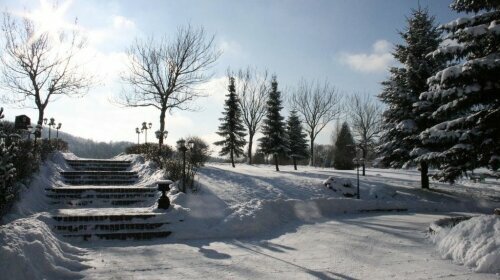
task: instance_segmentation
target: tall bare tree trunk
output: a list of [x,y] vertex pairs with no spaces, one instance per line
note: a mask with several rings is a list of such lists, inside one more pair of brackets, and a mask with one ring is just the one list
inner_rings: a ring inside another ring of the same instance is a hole
[[44,112],[44,108],[39,107],[38,110],[38,119],[37,123],[38,125],[42,125],[43,124]]
[[230,154],[231,164],[232,162],[232,167],[235,168],[234,158],[233,151],[231,150]]
[[274,154],[274,159],[275,163],[276,171],[281,171],[279,170],[278,159],[278,155],[276,154]]
[[361,149],[362,151],[362,159],[363,157],[362,166],[362,176],[365,176],[366,159],[367,150],[366,147],[365,147]]
[[163,144],[164,138],[165,124],[165,120],[166,108],[164,109],[162,109],[160,115],[160,130],[159,145],[160,149]]
[[252,158],[252,151],[253,141],[254,133],[253,133],[249,131],[249,135],[248,150],[248,164],[252,165],[251,164],[253,163]]
[[295,157],[293,157],[294,170],[297,170],[297,162]]
[[421,185],[422,189],[429,189],[429,184],[428,169],[428,165],[426,161],[422,161],[420,162],[421,180]]
[[314,139],[312,135],[310,135],[310,166],[314,166],[315,162],[314,164]]

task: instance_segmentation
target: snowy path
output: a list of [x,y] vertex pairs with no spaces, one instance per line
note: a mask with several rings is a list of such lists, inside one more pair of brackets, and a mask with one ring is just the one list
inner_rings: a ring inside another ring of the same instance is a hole
[[319,223],[302,225],[292,224],[269,235],[256,239],[208,240],[192,240],[181,243],[167,243],[167,240],[131,243],[114,243],[88,244],[90,252],[88,257],[93,260],[86,263],[94,268],[84,271],[86,279],[260,279],[461,279],[500,279],[495,274],[478,274],[464,267],[440,258],[425,233],[429,223],[443,216],[435,214],[402,214],[382,215],[373,215],[340,215],[336,218]]

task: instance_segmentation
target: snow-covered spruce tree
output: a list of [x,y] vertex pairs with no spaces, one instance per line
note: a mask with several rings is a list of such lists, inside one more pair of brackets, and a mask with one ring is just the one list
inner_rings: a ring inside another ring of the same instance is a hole
[[294,169],[297,170],[297,159],[303,159],[309,157],[307,139],[307,134],[303,132],[302,124],[296,112],[298,111],[292,110],[289,117],[287,121],[287,128],[289,143],[289,155],[292,159],[294,165]]
[[356,156],[356,149],[354,139],[351,133],[347,122],[344,122],[338,135],[335,144],[334,168],[341,170],[349,170],[354,168],[354,163],[353,161]]
[[263,133],[263,137],[259,139],[260,149],[265,155],[273,155],[276,168],[276,171],[279,171],[279,164],[278,155],[287,155],[289,151],[289,144],[284,119],[280,112],[283,107],[281,97],[281,93],[278,89],[278,83],[276,78],[274,75],[271,82],[271,89],[269,93],[266,108],[266,113],[261,132]]
[[474,168],[485,167],[496,170],[500,167],[500,28],[500,1],[477,0],[471,1],[457,0],[452,3],[451,7],[458,12],[475,13],[470,17],[460,18],[440,27],[447,33],[446,40],[451,43],[439,47],[429,57],[446,57],[451,65],[428,79],[429,90],[420,95],[421,103],[437,103],[437,108],[431,116],[435,125],[427,129],[420,134],[423,143],[428,146],[440,146],[440,151],[425,150],[420,154],[419,158],[435,164],[440,168],[435,177],[442,181],[454,182],[458,178]]
[[381,144],[378,149],[382,162],[394,168],[401,168],[415,163],[419,165],[421,176],[421,188],[429,188],[428,171],[428,163],[424,158],[414,161],[418,154],[411,152],[420,150],[422,144],[419,137],[420,133],[433,124],[429,118],[430,113],[434,109],[431,103],[422,103],[416,111],[413,103],[418,102],[418,98],[421,93],[428,90],[427,78],[444,67],[444,60],[428,56],[428,54],[437,48],[441,42],[440,32],[434,23],[434,18],[428,14],[428,10],[420,8],[411,11],[411,15],[407,20],[407,28],[400,33],[404,43],[396,46],[393,56],[401,63],[402,67],[391,67],[390,72],[390,78],[386,81],[382,82],[383,90],[379,97],[388,107],[383,114],[383,130],[381,136]]
[[[0,145],[0,213],[2,213],[7,203],[12,199],[13,195],[13,191],[12,186],[13,180],[16,174],[16,170],[13,163],[14,158],[15,154],[15,146],[11,144],[7,146],[5,142],[1,142]],[[3,123],[0,123],[0,134],[5,134]],[[4,118],[3,112],[3,108],[0,108],[0,120]]]
[[218,135],[225,139],[214,143],[214,144],[222,147],[219,155],[224,156],[229,154],[233,169],[235,166],[234,157],[238,157],[244,153],[243,149],[246,143],[245,137],[246,135],[241,115],[241,109],[239,106],[238,96],[235,89],[235,79],[230,76],[229,81],[227,99],[225,102],[225,110],[223,113],[224,116],[220,119],[222,123],[219,127]]

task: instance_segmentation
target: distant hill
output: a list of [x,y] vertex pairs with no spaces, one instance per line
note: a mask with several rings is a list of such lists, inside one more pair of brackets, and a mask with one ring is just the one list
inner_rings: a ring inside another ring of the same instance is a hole
[[[93,140],[71,135],[67,133],[59,131],[59,138],[63,140],[68,143],[69,150],[77,156],[87,158],[93,158],[104,159],[113,157],[125,151],[126,147],[133,145],[133,143],[124,141],[116,142],[97,142]],[[48,137],[48,128],[44,127],[43,138]],[[55,137],[55,131],[51,132],[52,137]]]

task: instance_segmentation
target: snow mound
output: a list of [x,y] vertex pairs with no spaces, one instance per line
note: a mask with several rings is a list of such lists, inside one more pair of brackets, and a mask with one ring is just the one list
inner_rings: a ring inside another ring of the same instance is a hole
[[477,272],[485,272],[496,273],[500,272],[500,216],[492,215],[481,215],[462,222],[451,228],[443,228],[433,237],[433,241],[435,242],[442,257],[452,259],[456,262],[472,268]]
[[357,191],[357,190],[353,185],[349,179],[331,176],[323,182],[323,185],[328,188],[333,190],[333,191],[341,193],[343,196],[348,197],[352,197],[356,195]]
[[0,271],[2,271],[2,279],[78,279],[83,276],[78,272],[89,267],[80,263],[85,260],[82,256],[87,252],[61,241],[53,235],[48,226],[42,221],[34,217],[20,219],[0,227]]

